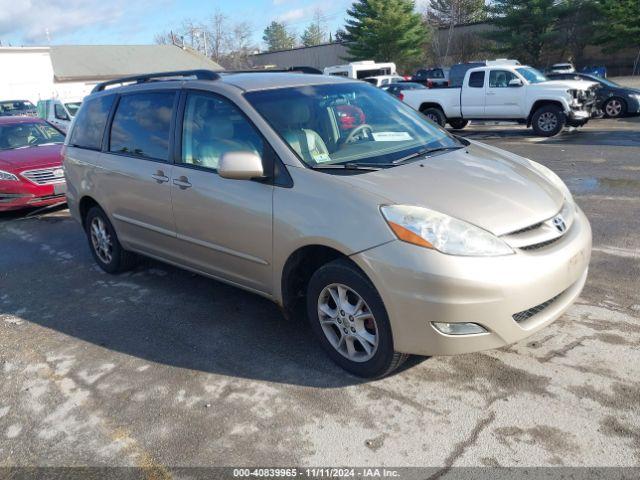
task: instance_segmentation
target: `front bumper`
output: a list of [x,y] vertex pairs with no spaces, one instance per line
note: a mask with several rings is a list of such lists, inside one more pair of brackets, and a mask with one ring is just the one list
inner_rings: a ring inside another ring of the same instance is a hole
[[25,208],[40,207],[66,202],[65,190],[66,192],[65,184],[47,185],[32,185],[26,182],[1,181],[0,184],[0,212],[5,211],[17,210]]
[[[562,239],[547,247],[530,251],[517,250],[516,254],[500,257],[463,257],[447,255],[398,241],[394,241],[352,256],[378,289],[387,309],[393,332],[395,349],[400,352],[424,355],[450,355],[496,348],[517,342],[531,335],[557,319],[579,295],[586,281],[591,251],[591,228],[584,214],[578,209],[574,223]],[[459,323],[470,322],[482,325],[488,333],[472,335],[446,335],[435,329],[431,322]],[[514,315],[528,311],[537,312],[516,323]],[[531,309],[545,305],[540,311]]]

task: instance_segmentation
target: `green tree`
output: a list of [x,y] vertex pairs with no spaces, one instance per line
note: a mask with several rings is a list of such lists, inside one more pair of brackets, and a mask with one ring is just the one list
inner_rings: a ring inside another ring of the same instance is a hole
[[424,58],[425,52],[425,46],[429,37],[429,31],[425,26],[420,15],[415,12],[415,3],[411,0],[356,0],[347,11],[348,16],[345,27],[346,33],[344,40],[349,43],[347,49],[350,60],[358,60],[371,59],[378,61],[393,61],[402,67],[414,66]]
[[326,36],[326,30],[323,24],[322,15],[322,11],[316,10],[313,21],[308,26],[303,33],[301,37],[302,44],[305,46],[311,46],[318,45],[325,42]]
[[522,62],[535,65],[539,65],[544,47],[550,45],[557,36],[556,26],[560,12],[557,0],[495,0],[488,6],[489,21],[497,28],[485,34],[489,39],[496,41],[496,53],[505,54]]
[[463,24],[481,21],[486,17],[485,4],[485,0],[430,0],[429,5],[426,11],[426,16],[429,23],[439,27],[447,27],[451,25]]
[[557,34],[555,40],[556,45],[561,49],[559,59],[564,60],[570,59],[577,64],[581,64],[586,46],[593,43],[596,22],[601,18],[599,6],[596,0],[564,0],[558,4],[558,19],[555,28]]
[[266,44],[269,51],[281,50],[293,48],[295,45],[295,38],[287,29],[286,25],[282,22],[272,21],[270,25],[265,28],[263,36],[263,39]]
[[633,48],[638,52],[633,67],[633,74],[640,73],[640,0],[599,0],[599,5],[601,13],[601,24],[596,37],[596,41],[601,44],[604,44],[607,51],[613,51],[617,49],[629,48]]

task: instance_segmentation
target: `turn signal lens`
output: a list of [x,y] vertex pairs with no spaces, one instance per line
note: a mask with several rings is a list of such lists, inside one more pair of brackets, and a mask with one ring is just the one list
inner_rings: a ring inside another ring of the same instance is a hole
[[434,248],[432,244],[418,235],[414,233],[408,229],[396,223],[388,221],[388,224],[399,239],[409,243],[411,243],[428,248]]

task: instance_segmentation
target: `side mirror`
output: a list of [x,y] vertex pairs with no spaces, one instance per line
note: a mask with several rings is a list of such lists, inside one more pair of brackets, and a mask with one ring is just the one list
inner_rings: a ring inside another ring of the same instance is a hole
[[523,83],[521,79],[516,78],[511,80],[510,80],[508,84],[509,87],[522,87],[523,85]]
[[262,160],[256,153],[247,151],[234,151],[224,153],[220,158],[217,171],[220,177],[228,179],[239,180],[249,180],[256,178],[263,177],[264,175]]

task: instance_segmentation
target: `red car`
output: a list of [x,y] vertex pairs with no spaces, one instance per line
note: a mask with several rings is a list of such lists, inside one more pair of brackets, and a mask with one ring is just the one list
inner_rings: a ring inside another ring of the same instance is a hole
[[66,186],[61,153],[64,134],[42,119],[27,117],[0,117],[0,211],[14,210],[27,207],[38,207],[65,202]]

